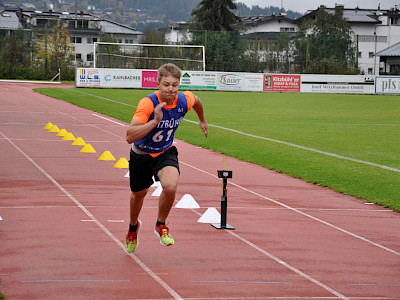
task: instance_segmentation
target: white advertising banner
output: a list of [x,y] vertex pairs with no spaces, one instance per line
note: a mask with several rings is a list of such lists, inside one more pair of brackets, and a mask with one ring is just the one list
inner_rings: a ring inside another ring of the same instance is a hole
[[239,91],[244,91],[245,83],[245,78],[244,74],[234,73],[218,73],[217,76],[217,90]]
[[[193,90],[249,91],[260,92],[289,92],[355,94],[400,94],[400,76],[394,76],[349,75],[302,74],[278,74],[248,73],[193,71],[182,71],[182,75],[180,85],[180,89]],[[126,88],[144,88],[157,89],[157,70],[127,69],[110,69],[76,68],[76,87]]]
[[326,84],[314,83],[312,84],[301,84],[300,92],[311,93],[335,93],[358,94],[374,94],[375,92],[374,85],[356,84],[350,84],[336,83]]
[[76,71],[76,86],[79,87],[100,87],[100,80],[99,69],[87,68],[77,68]]
[[216,90],[216,82],[217,74],[213,72],[195,71],[182,71],[182,76],[180,84],[180,88],[183,89],[190,89],[211,90]]
[[247,91],[259,91],[259,92],[263,91],[264,78],[264,74],[249,73],[245,73],[245,78],[244,83],[245,81],[244,90]]
[[377,76],[375,80],[375,92],[378,94],[400,94],[400,77]]
[[99,69],[100,79],[100,83],[101,87],[120,88],[142,88],[142,70],[126,69]]
[[319,74],[321,75],[313,74],[301,74],[301,85],[300,92],[315,93],[335,93],[358,94],[371,94],[375,93],[374,82],[374,76],[354,75],[331,75]]

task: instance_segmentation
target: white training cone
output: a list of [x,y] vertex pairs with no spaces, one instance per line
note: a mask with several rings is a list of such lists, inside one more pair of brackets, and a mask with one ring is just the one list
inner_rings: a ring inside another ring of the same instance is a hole
[[200,208],[200,207],[193,197],[189,194],[185,194],[181,199],[175,206],[175,208],[193,209],[195,209]]
[[221,221],[221,217],[220,213],[215,209],[217,208],[208,208],[204,214],[198,219],[198,222],[203,223],[220,223]]
[[153,191],[152,196],[156,196],[156,197],[161,195],[162,191],[163,190],[161,184],[160,186],[156,188],[154,192]]

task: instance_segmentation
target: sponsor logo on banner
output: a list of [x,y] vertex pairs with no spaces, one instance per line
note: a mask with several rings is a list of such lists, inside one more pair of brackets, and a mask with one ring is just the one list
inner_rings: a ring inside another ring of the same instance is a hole
[[145,88],[158,88],[157,79],[158,81],[158,72],[156,71],[142,71],[142,87]]
[[100,81],[99,70],[97,69],[80,69],[79,72],[79,79],[78,86],[87,87],[99,87],[100,85]]
[[375,80],[375,92],[378,94],[400,94],[400,77],[382,77],[378,76]]
[[135,81],[140,81],[141,79],[141,77],[140,76],[126,75],[105,75],[105,81],[128,81],[126,82]]
[[269,75],[265,74],[264,77],[264,91],[283,92],[300,92],[301,80],[301,76],[299,75]]
[[182,75],[180,83],[180,88],[183,89],[192,89],[215,90],[216,88],[216,74],[211,72],[207,72],[201,71],[203,72],[195,71],[187,71]]
[[244,82],[244,77],[238,74],[218,74],[218,89],[223,90],[243,90]]

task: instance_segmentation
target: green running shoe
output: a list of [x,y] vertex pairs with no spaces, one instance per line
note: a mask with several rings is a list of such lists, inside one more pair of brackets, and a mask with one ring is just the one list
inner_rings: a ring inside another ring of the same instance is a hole
[[137,232],[130,232],[129,230],[126,236],[126,251],[129,253],[134,253],[137,248],[139,244],[139,241],[138,236],[141,226],[141,222],[142,221],[138,220],[138,227],[136,231]]
[[169,233],[169,228],[165,225],[156,226],[154,232],[156,235],[160,240],[161,245],[166,246],[170,246],[174,244],[174,240],[170,234]]

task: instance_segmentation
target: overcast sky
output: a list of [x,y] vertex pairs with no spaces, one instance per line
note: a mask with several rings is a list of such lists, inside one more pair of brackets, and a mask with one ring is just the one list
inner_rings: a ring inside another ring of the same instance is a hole
[[335,3],[339,3],[344,4],[345,8],[354,8],[357,6],[360,8],[372,8],[377,9],[379,2],[381,5],[381,9],[388,9],[400,4],[400,0],[236,0],[236,2],[241,2],[245,4],[250,7],[254,5],[257,5],[261,7],[265,7],[272,6],[281,7],[281,3],[286,10],[291,10],[303,13],[309,10],[313,10],[317,9],[320,5],[324,5],[328,7],[334,7]]

